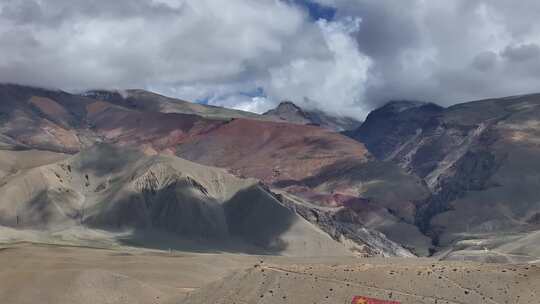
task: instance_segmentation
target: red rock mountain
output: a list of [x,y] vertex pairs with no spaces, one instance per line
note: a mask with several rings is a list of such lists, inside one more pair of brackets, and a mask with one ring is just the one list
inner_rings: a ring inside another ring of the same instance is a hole
[[[86,149],[100,142],[139,149],[148,155],[163,154],[173,155],[205,165],[224,168],[237,176],[255,178],[281,194],[283,205],[294,201],[309,208],[310,214],[304,214],[306,219],[315,223],[337,240],[343,235],[348,238],[362,238],[360,242],[380,238],[366,232],[365,227],[383,232],[392,240],[398,240],[420,254],[426,254],[431,242],[413,225],[417,201],[422,201],[428,193],[417,178],[411,178],[395,165],[378,161],[367,150],[363,144],[340,134],[317,126],[285,123],[250,117],[254,114],[192,104],[143,91],[130,91],[132,98],[127,100],[122,95],[90,94],[79,96],[60,91],[55,91],[12,85],[1,85],[0,92],[2,101],[0,143],[9,150],[34,149],[73,154]],[[319,220],[310,217],[317,213]]]

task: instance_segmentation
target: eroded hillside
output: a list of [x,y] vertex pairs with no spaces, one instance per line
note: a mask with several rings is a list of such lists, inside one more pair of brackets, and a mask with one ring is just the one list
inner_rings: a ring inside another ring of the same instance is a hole
[[[539,226],[538,216],[540,207],[538,187],[540,163],[538,159],[540,138],[538,119],[540,115],[540,95],[527,95],[500,99],[485,100],[456,105],[445,109],[431,104],[400,102],[391,103],[371,113],[363,126],[348,135],[363,141],[377,157],[397,164],[413,175],[422,178],[432,194],[423,202],[416,215],[416,224],[434,240],[434,244],[441,248],[452,246],[457,249],[473,250],[462,255],[484,252],[494,260],[518,259],[524,255],[538,256],[538,249],[534,244]],[[458,258],[461,253],[454,253],[449,257]]]

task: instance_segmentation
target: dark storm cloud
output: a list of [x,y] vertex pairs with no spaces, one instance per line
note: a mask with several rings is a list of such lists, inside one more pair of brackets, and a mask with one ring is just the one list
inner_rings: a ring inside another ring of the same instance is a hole
[[484,72],[489,70],[493,68],[496,64],[498,59],[498,55],[495,53],[490,51],[486,51],[478,54],[474,57],[472,64],[473,67],[478,70]]
[[540,55],[540,48],[537,44],[532,43],[528,44],[513,46],[510,45],[505,48],[501,54],[505,58],[511,61],[518,61],[518,62],[530,60],[539,59]]
[[433,1],[409,0],[405,1],[337,0],[318,0],[322,4],[335,6],[338,16],[359,16],[363,22],[357,36],[359,50],[373,59],[366,95],[363,102],[375,107],[391,99],[410,99],[435,101],[446,105],[467,100],[540,91],[540,77],[538,59],[540,52],[540,28],[536,20],[540,14],[540,3],[536,1],[475,0]]

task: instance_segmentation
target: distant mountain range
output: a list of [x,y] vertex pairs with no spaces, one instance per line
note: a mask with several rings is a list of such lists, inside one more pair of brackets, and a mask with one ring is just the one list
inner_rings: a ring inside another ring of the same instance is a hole
[[156,230],[217,245],[220,240],[239,241],[251,250],[296,255],[339,255],[353,252],[363,255],[404,256],[433,254],[446,259],[475,259],[509,261],[538,259],[540,252],[540,203],[538,199],[540,130],[540,94],[472,102],[445,108],[429,103],[395,101],[373,111],[363,123],[347,118],[337,118],[318,111],[306,111],[288,101],[262,115],[192,103],[141,90],[115,91],[90,91],[80,95],[23,86],[6,84],[0,87],[0,226],[49,229],[83,225],[91,228],[114,229]]
[[302,109],[290,101],[285,101],[281,103],[274,109],[268,111],[261,115],[250,112],[230,109],[208,105],[193,103],[173,98],[166,97],[152,92],[141,90],[110,91],[102,90],[93,90],[81,94],[82,96],[105,101],[127,108],[143,111],[150,111],[166,113],[174,113],[191,114],[213,119],[222,119],[241,118],[268,121],[284,122],[303,125],[315,125],[335,131],[340,131],[353,130],[360,126],[361,122],[353,118],[333,116],[318,110],[311,110],[309,111]]

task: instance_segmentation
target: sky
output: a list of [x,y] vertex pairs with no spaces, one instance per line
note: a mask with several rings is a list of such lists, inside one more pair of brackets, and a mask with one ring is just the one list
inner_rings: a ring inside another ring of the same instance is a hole
[[333,114],[364,118],[369,111],[391,100],[419,100],[447,105],[478,99],[540,92],[540,2],[528,0],[259,0],[0,0],[0,81],[80,92],[89,89],[118,89],[141,88],[187,100],[263,113],[283,100],[290,100],[306,108],[316,108]]

